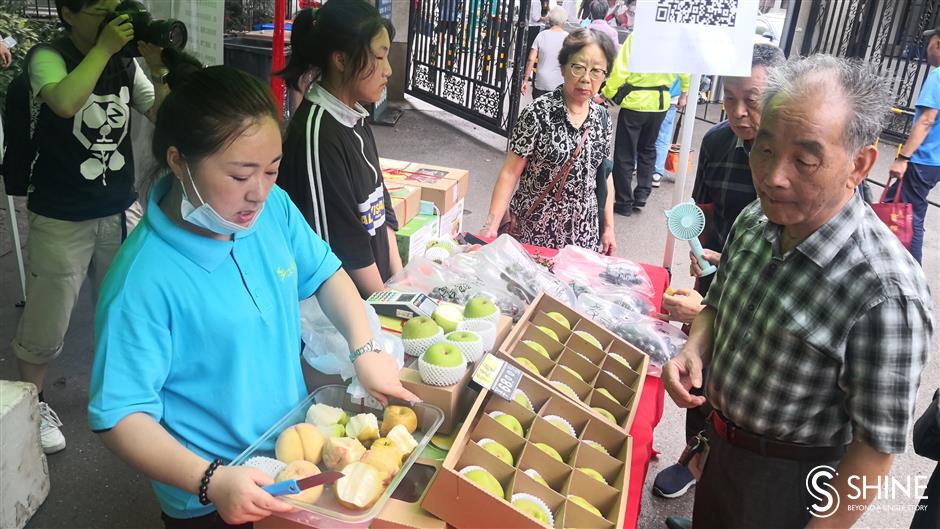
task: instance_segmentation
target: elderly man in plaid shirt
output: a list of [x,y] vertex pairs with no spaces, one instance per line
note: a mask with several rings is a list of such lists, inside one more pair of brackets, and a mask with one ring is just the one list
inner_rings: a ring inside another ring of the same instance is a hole
[[[710,448],[696,492],[692,528],[850,527],[876,495],[873,491],[856,500],[847,478],[858,476],[873,484],[890,469],[894,455],[903,451],[933,330],[931,299],[922,269],[854,191],[878,158],[875,141],[888,109],[887,84],[864,65],[820,54],[787,64],[773,72],[764,96],[764,114],[749,158],[758,199],[737,218],[722,256],[718,274],[704,301],[706,307],[695,320],[686,348],[664,368],[664,383],[675,403],[686,408],[708,403],[714,408],[706,428]],[[807,491],[808,473],[823,464],[836,470],[827,485],[840,502],[828,510]],[[710,369],[704,397],[691,395],[689,389],[702,386],[702,366]]]

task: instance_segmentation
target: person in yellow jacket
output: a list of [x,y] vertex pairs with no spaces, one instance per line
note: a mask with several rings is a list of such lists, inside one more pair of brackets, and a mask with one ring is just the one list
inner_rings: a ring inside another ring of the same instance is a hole
[[[656,155],[655,143],[663,120],[670,105],[669,90],[678,76],[680,83],[681,94],[677,103],[679,110],[685,107],[690,84],[689,74],[655,73],[633,73],[628,69],[633,37],[632,33],[625,41],[618,54],[609,77],[601,92],[604,97],[620,107],[615,140],[613,178],[615,193],[614,212],[629,217],[633,210],[641,210],[652,190],[652,177],[654,170]],[[634,190],[631,177],[636,167],[637,183]]]

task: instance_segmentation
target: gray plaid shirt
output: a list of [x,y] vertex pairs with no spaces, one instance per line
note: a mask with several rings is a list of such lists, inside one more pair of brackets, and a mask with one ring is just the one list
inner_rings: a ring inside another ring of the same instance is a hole
[[722,256],[719,272],[703,303],[718,310],[706,392],[707,400],[737,426],[773,439],[816,446],[835,446],[850,443],[853,434],[883,453],[903,453],[922,370],[926,364],[933,327],[931,298],[922,269],[857,194],[837,215],[784,256],[779,253],[781,227],[767,221],[757,200],[746,208],[737,219]]

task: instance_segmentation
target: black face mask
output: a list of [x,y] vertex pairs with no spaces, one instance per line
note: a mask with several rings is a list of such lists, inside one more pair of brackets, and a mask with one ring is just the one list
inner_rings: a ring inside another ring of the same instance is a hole
[[136,57],[141,56],[137,44],[141,42],[146,42],[160,47],[181,50],[185,47],[188,37],[186,26],[176,19],[154,20],[141,2],[134,0],[126,0],[118,5],[114,12],[108,14],[102,22],[98,31],[99,36],[106,24],[121,15],[127,15],[134,29],[134,39],[126,45],[120,54],[127,57]]

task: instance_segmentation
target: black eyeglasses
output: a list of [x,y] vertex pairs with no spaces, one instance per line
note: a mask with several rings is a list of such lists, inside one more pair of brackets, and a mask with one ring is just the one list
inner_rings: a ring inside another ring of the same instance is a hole
[[588,70],[587,66],[576,63],[571,63],[569,67],[571,71],[575,76],[580,77],[589,72],[589,77],[594,81],[602,80],[607,76],[608,72],[605,70],[598,68],[592,68]]

